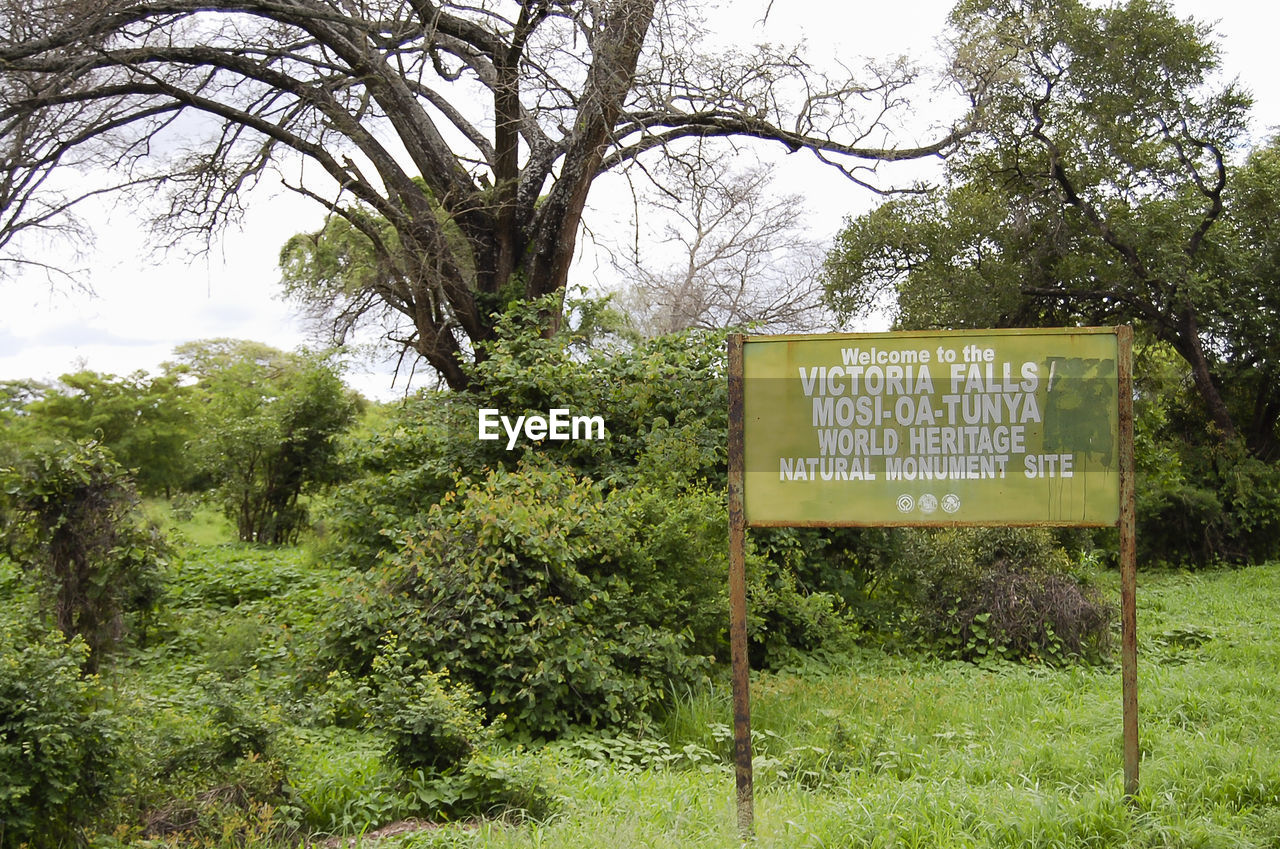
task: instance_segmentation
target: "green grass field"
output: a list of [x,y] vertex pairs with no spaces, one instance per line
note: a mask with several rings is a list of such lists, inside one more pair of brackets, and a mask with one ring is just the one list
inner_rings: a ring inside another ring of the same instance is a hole
[[[977,666],[859,650],[840,658],[753,678],[756,846],[777,847],[1280,847],[1280,563],[1236,570],[1139,575],[1141,791],[1133,801],[1122,799],[1120,676],[1117,667]],[[294,549],[272,550],[234,544],[198,544],[188,535],[167,570],[165,605],[142,647],[107,675],[118,704],[126,706],[137,747],[115,830],[94,836],[93,845],[284,847],[319,844],[329,835],[347,835],[363,847],[599,847],[603,849],[738,847],[728,692],[722,689],[683,693],[666,719],[634,734],[498,750],[482,769],[541,800],[532,815],[476,818],[418,826],[385,838],[374,836],[383,825],[414,816],[416,786],[392,766],[377,734],[333,718],[360,708],[358,691],[297,690],[298,673],[342,578]],[[177,822],[221,789],[288,784],[289,809],[252,809],[227,821],[226,836],[156,835],[155,822]],[[261,760],[254,754],[213,778],[205,766],[211,747],[251,743],[255,735],[270,741]],[[1099,579],[1114,597],[1114,574]]]
[[[1122,799],[1119,669],[980,668],[969,665],[894,658],[867,652],[838,663],[756,678],[753,687],[757,846],[775,847],[1280,847],[1280,637],[1273,623],[1280,604],[1280,564],[1234,571],[1142,576],[1139,603],[1140,659],[1141,791],[1130,803]],[[691,696],[660,732],[671,766],[658,754],[582,760],[551,752],[532,755],[560,802],[544,822],[459,824],[378,842],[403,847],[719,847],[737,846],[733,774],[727,763],[678,756],[683,749],[724,753],[730,713],[724,694]]]

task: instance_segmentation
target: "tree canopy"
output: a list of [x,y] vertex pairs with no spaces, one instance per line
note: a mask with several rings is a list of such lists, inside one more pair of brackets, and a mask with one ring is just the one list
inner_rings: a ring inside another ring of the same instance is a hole
[[186,445],[194,436],[187,390],[175,374],[152,376],[142,372],[123,377],[84,370],[62,376],[54,386],[32,388],[33,396],[24,406],[23,422],[38,431],[63,439],[95,440],[109,449],[116,460],[132,473],[142,495],[170,494],[188,484],[192,471]]
[[235,524],[240,540],[273,544],[294,543],[308,520],[304,496],[338,479],[338,438],[353,423],[362,401],[344,386],[334,364],[322,355],[283,352],[259,343],[240,340],[217,339],[186,343],[175,350],[179,362],[170,368],[198,379],[191,393],[196,397],[195,417],[198,434],[189,448],[225,515]]
[[[811,151],[857,180],[866,163],[934,155],[952,147],[962,131],[942,131],[928,143],[886,147],[886,115],[905,106],[902,94],[916,73],[901,62],[870,70],[862,79],[824,74],[794,50],[766,46],[747,51],[702,48],[697,13],[674,0],[522,0],[336,2],[332,0],[17,0],[7,5],[0,51],[0,247],[19,250],[18,235],[62,225],[79,199],[122,189],[160,193],[166,233],[207,233],[238,214],[247,189],[278,168],[285,185],[326,208],[367,258],[359,275],[316,273],[309,296],[330,306],[340,328],[371,310],[396,319],[392,337],[418,352],[455,388],[468,382],[462,365],[493,332],[493,314],[510,301],[564,291],[588,192],[598,175],[685,139],[749,137]],[[87,180],[58,179],[62,169],[81,169]],[[327,229],[312,239],[320,251]]]
[[1265,322],[1276,311],[1274,278],[1275,146],[1259,149],[1242,165],[1237,154],[1247,146],[1248,95],[1236,84],[1219,80],[1220,55],[1210,27],[1176,17],[1166,3],[1139,0],[1098,9],[1082,3],[1034,0],[965,0],[952,13],[955,82],[978,104],[973,133],[947,162],[945,191],[892,201],[847,224],[825,266],[831,302],[845,314],[857,314],[892,299],[900,327],[1133,323],[1180,354],[1206,414],[1222,440],[1245,436],[1254,452],[1275,457],[1280,398],[1276,393],[1274,344]]

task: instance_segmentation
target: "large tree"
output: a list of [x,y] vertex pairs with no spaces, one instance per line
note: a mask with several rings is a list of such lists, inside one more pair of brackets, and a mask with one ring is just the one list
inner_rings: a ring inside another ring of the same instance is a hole
[[947,164],[947,189],[926,197],[892,201],[849,223],[828,260],[826,279],[832,302],[844,314],[857,314],[891,300],[903,327],[1131,323],[1178,351],[1210,422],[1224,442],[1243,436],[1258,456],[1275,457],[1280,398],[1268,316],[1275,315],[1274,244],[1276,200],[1274,153],[1235,167],[1233,158],[1247,143],[1248,96],[1234,83],[1219,81],[1220,55],[1210,27],[1176,17],[1166,2],[1135,0],[1098,9],[1077,0],[965,0],[953,11],[954,82],[978,103],[974,132]]
[[[205,232],[235,214],[247,188],[279,164],[290,187],[326,207],[359,240],[366,274],[314,278],[340,317],[380,308],[404,317],[400,341],[420,353],[454,387],[468,383],[462,365],[492,333],[494,313],[513,298],[535,298],[564,290],[588,192],[598,175],[691,137],[750,137],[811,151],[856,179],[870,163],[933,155],[952,147],[960,132],[944,130],[925,144],[889,147],[885,116],[902,105],[915,71],[895,62],[857,79],[823,74],[794,51],[763,47],[748,52],[699,49],[699,22],[678,0],[475,0],[466,3],[395,0],[7,0],[0,46],[0,247],[23,230],[60,224],[79,197],[126,187],[160,189],[168,230]],[[92,179],[58,180],[64,164],[89,169]]]

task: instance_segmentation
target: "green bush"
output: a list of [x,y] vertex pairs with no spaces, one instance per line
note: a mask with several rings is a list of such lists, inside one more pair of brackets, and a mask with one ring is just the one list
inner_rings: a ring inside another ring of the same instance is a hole
[[157,779],[170,786],[202,781],[209,776],[228,770],[246,758],[257,759],[273,753],[273,742],[282,725],[279,707],[266,700],[262,679],[254,674],[229,682],[213,672],[190,669],[191,677],[176,687],[174,694],[152,702],[153,719],[147,728],[146,751],[143,755]]
[[374,728],[390,740],[390,754],[405,769],[443,770],[465,763],[476,749],[493,736],[485,728],[477,694],[466,685],[452,683],[447,673],[432,671],[425,661],[412,659],[395,638],[391,636],[373,662],[372,683],[374,687],[370,715]]
[[1041,660],[1060,663],[1074,660],[1099,661],[1109,653],[1112,611],[1099,592],[1071,574],[1068,558],[1049,531],[1041,529],[984,528],[903,532],[904,546],[886,590],[899,599],[903,616],[902,627],[909,636],[944,656],[974,661],[997,658]]
[[167,548],[155,530],[145,523],[131,477],[100,444],[90,441],[75,443],[57,442],[34,449],[7,468],[0,468],[0,479],[10,503],[10,521],[1,529],[9,552],[24,569],[37,576],[45,611],[66,637],[81,636],[90,651],[85,659],[86,671],[96,671],[103,655],[115,646],[125,629],[125,613],[148,614],[158,601],[160,587],[158,568]]
[[518,818],[545,819],[554,809],[557,801],[546,785],[531,758],[517,751],[506,753],[486,751],[478,753],[460,768],[446,775],[430,774],[418,769],[408,778],[409,799],[425,815],[440,817],[511,816]]
[[235,524],[240,541],[278,545],[295,543],[309,521],[306,497],[338,479],[338,437],[351,426],[361,402],[343,384],[331,355],[306,352],[285,353],[254,342],[217,339],[186,343],[174,351],[185,364],[178,368],[199,380],[191,390],[198,435],[191,448],[203,481],[229,521]]
[[496,469],[477,482],[464,479],[423,517],[418,527],[400,533],[400,548],[337,617],[330,650],[357,675],[369,672],[384,634],[396,634],[397,645],[438,672],[475,690],[490,721],[503,717],[512,728],[534,736],[555,736],[573,727],[626,723],[657,707],[671,685],[684,685],[700,678],[707,660],[690,653],[691,637],[680,620],[646,621],[646,617],[666,616],[681,604],[663,605],[661,592],[650,596],[627,580],[641,549],[623,511],[611,509],[597,486],[551,464],[527,461],[512,473]]
[[285,812],[305,829],[326,834],[359,834],[413,814],[418,809],[401,788],[402,774],[388,761],[381,739],[361,732],[335,732],[332,728],[321,731],[298,732],[293,742],[289,766],[289,776],[293,797]]
[[164,839],[159,845],[171,847],[247,846],[298,845],[295,823],[290,821],[288,803],[291,797],[286,781],[284,765],[279,760],[250,755],[216,770],[198,773],[179,788],[164,787],[158,804],[146,811],[139,836]]
[[750,551],[747,558],[748,630],[748,653],[750,665],[757,669],[777,669],[800,660],[802,656],[833,644],[837,645],[848,630],[848,624],[841,612],[839,598],[831,593],[805,590],[791,567],[785,561],[778,562]]
[[[1188,566],[1222,563],[1259,563],[1280,556],[1280,467],[1274,457],[1266,462],[1241,439],[1224,441],[1218,433],[1204,426],[1205,414],[1185,390],[1188,380],[1180,360],[1165,347],[1150,345],[1140,348],[1134,375],[1138,388],[1135,412],[1136,520],[1139,557],[1144,562]],[[1251,417],[1255,412],[1237,410],[1238,422]]]
[[68,642],[57,632],[0,620],[0,847],[61,847],[78,841],[82,830],[105,805],[111,786],[120,733],[113,714],[104,707],[103,693],[96,677],[82,677],[81,669],[89,649],[79,637]]
[[1221,444],[1166,443],[1162,445],[1138,441],[1137,544],[1143,561],[1184,565],[1206,565],[1220,562],[1259,563],[1280,556],[1280,468],[1252,456],[1240,442]]

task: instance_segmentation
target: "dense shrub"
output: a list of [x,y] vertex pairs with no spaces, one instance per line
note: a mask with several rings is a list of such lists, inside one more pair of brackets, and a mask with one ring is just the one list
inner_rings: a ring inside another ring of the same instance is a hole
[[0,479],[10,500],[10,519],[2,531],[8,551],[23,568],[37,577],[45,610],[65,636],[82,636],[89,650],[85,662],[87,671],[96,671],[103,654],[118,642],[125,629],[125,613],[147,613],[159,598],[158,568],[166,549],[156,530],[143,521],[132,479],[105,448],[94,441],[74,443],[57,442],[34,449],[10,467],[0,469]]
[[477,483],[464,479],[412,529],[399,534],[400,548],[338,618],[331,651],[358,674],[368,673],[385,634],[396,634],[396,643],[432,669],[474,689],[490,721],[503,717],[515,729],[537,736],[556,735],[572,727],[625,723],[658,705],[670,686],[689,684],[701,674],[706,660],[689,652],[693,637],[662,595],[633,588],[626,574],[640,548],[622,512],[611,508],[597,486],[549,464],[528,461],[513,472],[494,470]]
[[[269,677],[256,668],[230,678],[207,669],[198,656],[186,657],[182,638],[140,660],[119,678],[123,684],[143,685],[129,690],[129,710],[121,715],[129,723],[127,744],[122,748],[122,787],[128,788],[119,801],[117,835],[122,839],[163,838],[165,847],[262,845],[289,832],[292,824],[282,810],[293,797],[285,757],[293,752],[282,708],[272,697]],[[216,621],[201,618],[198,628]]]
[[988,528],[903,532],[904,545],[887,590],[898,598],[906,633],[944,656],[973,660],[996,657],[1064,662],[1078,659],[1098,661],[1109,653],[1112,610],[1098,592],[1071,574],[1065,553],[1047,530],[1039,529]]
[[1112,611],[1096,590],[1085,586],[1069,575],[1001,561],[983,570],[966,596],[958,598],[939,622],[939,632],[949,624],[951,633],[942,632],[937,641],[940,647],[961,658],[973,660],[994,654],[1009,658],[1042,659],[1057,662],[1075,659],[1098,660],[1108,653]]
[[98,679],[80,675],[89,649],[79,638],[67,642],[60,633],[0,619],[0,848],[27,846],[33,849],[67,846],[79,840],[80,831],[103,808],[111,787],[119,733],[115,718],[105,707]]
[[1183,565],[1202,565],[1220,562],[1261,562],[1280,556],[1280,468],[1250,455],[1242,444],[1138,443],[1151,453],[1144,457],[1140,449],[1138,461],[1137,541],[1143,561]]
[[163,843],[143,843],[176,847],[297,845],[296,826],[286,815],[290,794],[283,763],[273,758],[245,757],[220,769],[200,773],[181,787],[165,786],[159,804],[144,813],[139,836],[163,839]]
[[374,692],[370,704],[369,718],[374,726],[390,743],[390,754],[405,769],[445,770],[466,762],[475,750],[490,738],[476,693],[465,685],[452,683],[447,674],[432,671],[425,660],[412,658],[395,637],[389,637],[373,664]]
[[[1138,390],[1135,406],[1135,439],[1137,544],[1141,561],[1191,566],[1221,563],[1258,563],[1280,556],[1280,467],[1274,458],[1266,462],[1241,439],[1224,441],[1218,433],[1204,426],[1205,416],[1193,394],[1187,393],[1185,369],[1173,354],[1157,344],[1141,347],[1134,372]],[[1252,411],[1239,411],[1240,416],[1252,415]]]
[[186,370],[199,380],[191,393],[198,400],[196,418],[199,436],[191,445],[202,479],[243,541],[276,544],[294,543],[309,521],[306,497],[338,478],[338,437],[351,426],[361,402],[344,386],[332,357],[302,352],[289,354],[257,343],[221,339],[183,344],[175,350]]

